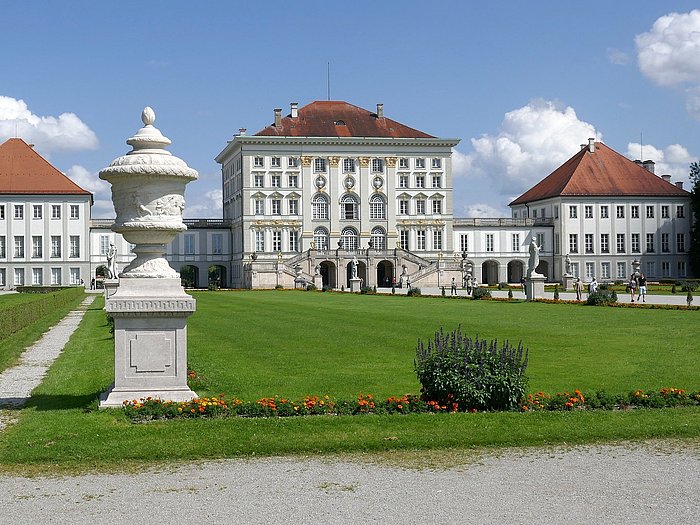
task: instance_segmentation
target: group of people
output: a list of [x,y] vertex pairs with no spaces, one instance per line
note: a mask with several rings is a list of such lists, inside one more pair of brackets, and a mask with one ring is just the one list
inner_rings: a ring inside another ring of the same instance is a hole
[[[467,294],[470,295],[474,288],[478,287],[477,279],[468,274],[463,276],[462,283],[462,288],[466,290]],[[451,295],[458,295],[457,292],[458,285],[456,279],[453,277],[451,281]]]
[[645,275],[642,273],[633,273],[631,276],[627,286],[630,296],[631,302],[635,302],[635,292],[637,295],[637,301],[645,302],[645,299],[647,291],[647,281]]
[[[582,295],[584,291],[584,283],[577,276],[574,286],[574,290],[576,294],[576,300],[582,300]],[[588,291],[589,295],[595,293],[598,289],[598,284],[596,279],[594,276],[588,286]]]

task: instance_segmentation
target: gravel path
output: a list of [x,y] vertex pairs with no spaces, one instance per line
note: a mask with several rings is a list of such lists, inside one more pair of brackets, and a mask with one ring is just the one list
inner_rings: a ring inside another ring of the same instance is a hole
[[15,525],[43,523],[99,524],[126,523],[132,525],[157,523],[178,524],[207,523],[361,524],[366,523],[399,524],[453,523],[468,524],[688,524],[700,522],[700,455],[696,446],[684,452],[682,444],[659,443],[640,445],[593,446],[545,451],[506,452],[499,456],[486,455],[470,465],[442,470],[420,470],[340,460],[274,458],[254,460],[234,460],[196,464],[136,474],[103,474],[73,477],[32,479],[0,476],[0,514],[3,522]]

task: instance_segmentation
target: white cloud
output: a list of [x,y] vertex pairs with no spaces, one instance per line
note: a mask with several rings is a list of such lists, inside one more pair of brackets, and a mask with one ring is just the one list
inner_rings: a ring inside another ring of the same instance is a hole
[[[221,218],[223,207],[223,193],[221,189],[215,189],[202,193],[186,193],[187,201],[184,212],[184,216],[188,218]],[[193,198],[187,196],[195,194]]]
[[78,165],[74,165],[67,170],[66,174],[71,180],[82,188],[93,193],[94,200],[91,214],[93,218],[115,218],[115,213],[111,197],[111,185],[106,181],[99,179],[98,174],[91,172],[83,166]]
[[553,101],[535,100],[524,106],[507,113],[501,125],[500,131],[495,135],[486,134],[479,138],[471,138],[474,151],[458,160],[456,176],[472,178],[488,178],[492,186],[502,195],[520,194],[543,178],[578,151],[581,143],[586,143],[589,137],[594,137],[600,141],[601,135],[592,124],[579,120],[574,109],[570,107],[565,107]]
[[508,216],[510,214],[505,213],[503,209],[497,208],[485,203],[473,203],[465,206],[464,209],[467,217],[472,218],[492,218]]
[[679,87],[684,89],[687,99],[686,108],[695,118],[700,119],[700,10],[693,10],[688,13],[670,13],[657,19],[649,32],[635,36],[639,67],[643,74],[660,86]]
[[607,48],[606,51],[606,56],[609,62],[615,65],[626,65],[629,61],[629,57],[627,53],[621,50],[614,48]]
[[[698,157],[690,154],[686,148],[681,145],[677,144],[670,145],[665,148],[659,148],[649,144],[645,144],[641,147],[639,143],[628,143],[626,156],[631,159],[650,160],[655,161],[655,173],[658,175],[668,174],[672,176],[672,181],[682,181],[687,184],[689,171],[689,165],[693,162],[698,161]],[[644,159],[639,159],[642,154]]]
[[30,111],[27,105],[23,100],[5,96],[0,96],[0,140],[5,140],[12,137],[19,137],[30,143],[35,144],[37,150],[45,154],[55,151],[71,151],[97,148],[98,140],[94,132],[73,113],[62,113],[58,117],[50,116],[37,116]]

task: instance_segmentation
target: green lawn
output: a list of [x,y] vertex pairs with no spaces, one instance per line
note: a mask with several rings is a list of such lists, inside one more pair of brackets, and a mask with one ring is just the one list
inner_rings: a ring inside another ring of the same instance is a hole
[[[696,311],[639,310],[581,306],[295,292],[294,291],[196,293],[198,309],[188,323],[190,362],[209,386],[199,394],[224,392],[247,400],[269,395],[329,394],[338,397],[353,397],[361,391],[383,396],[419,391],[412,368],[415,341],[429,336],[441,325],[450,330],[461,322],[466,332],[477,332],[482,336],[523,340],[530,349],[531,390],[602,389],[612,392],[668,386],[696,389],[700,386],[697,347],[693,340],[698,318]],[[132,425],[120,410],[98,411],[96,397],[113,381],[113,346],[100,299],[96,301],[42,385],[36,389],[29,405],[19,412],[19,423],[0,433],[0,469],[24,472],[51,469],[115,468],[132,463],[257,455],[325,453],[402,449],[419,450],[453,448],[521,446],[655,438],[698,438],[700,434],[700,408],[603,412],[547,413],[502,413],[254,419],[184,420]]]

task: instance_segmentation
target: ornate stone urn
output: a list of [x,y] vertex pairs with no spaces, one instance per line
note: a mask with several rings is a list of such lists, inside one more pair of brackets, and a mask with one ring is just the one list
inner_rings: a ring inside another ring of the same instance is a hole
[[126,240],[136,246],[133,250],[137,256],[118,277],[127,278],[137,277],[176,278],[180,276],[169,266],[164,257],[166,246],[180,232],[186,229],[181,219],[185,204],[184,197],[185,184],[197,179],[197,171],[188,167],[186,163],[164,149],[172,142],[153,126],[156,114],[149,106],[142,111],[143,128],[125,142],[134,148],[127,154],[116,159],[99,173],[99,177],[112,185],[112,197],[117,217],[111,230],[123,235]]
[[114,318],[115,350],[115,382],[101,397],[100,408],[119,407],[125,401],[150,397],[173,401],[188,401],[197,396],[187,385],[187,339],[186,320],[195,310],[195,300],[183,290],[178,273],[171,268],[164,256],[167,244],[180,232],[187,229],[182,220],[185,185],[197,178],[197,172],[180,159],[165,150],[170,143],[153,124],[156,116],[149,106],[141,113],[144,126],[126,142],[134,149],[127,154],[116,159],[99,173],[99,177],[111,183],[114,206],[117,216],[112,229],[134,245],[135,259],[120,273],[118,289],[106,301],[105,310]]

